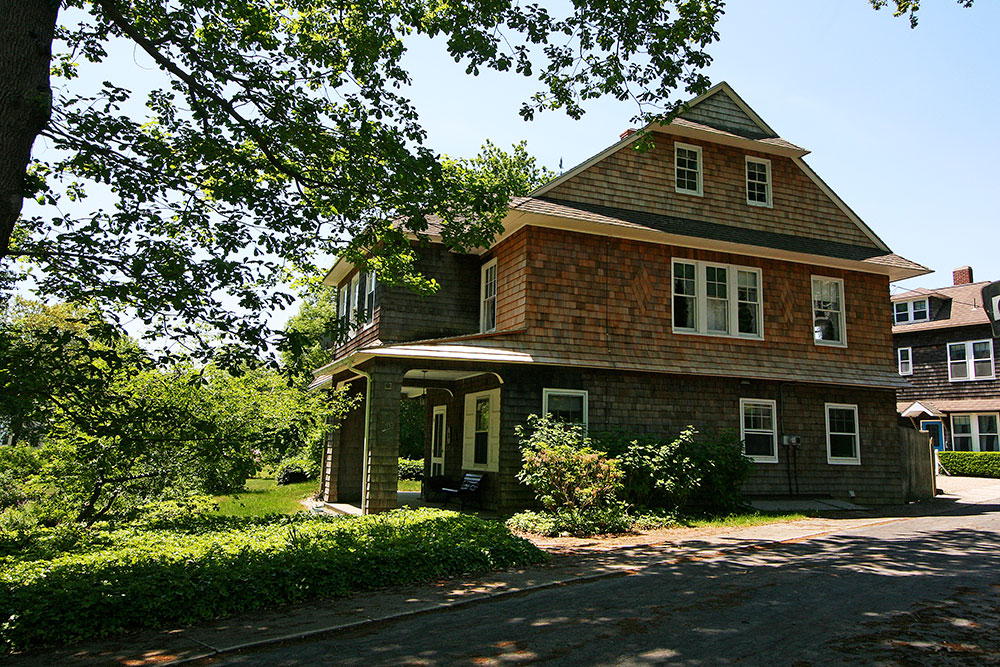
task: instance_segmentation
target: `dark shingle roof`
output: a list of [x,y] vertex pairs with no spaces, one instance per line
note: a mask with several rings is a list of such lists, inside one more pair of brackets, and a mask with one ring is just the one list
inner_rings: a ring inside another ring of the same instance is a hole
[[723,241],[857,261],[868,261],[894,266],[915,267],[924,268],[895,255],[886,255],[879,249],[773,232],[761,231],[721,224],[631,210],[545,198],[522,197],[511,202],[512,209],[528,212],[629,227],[649,229],[677,235]]

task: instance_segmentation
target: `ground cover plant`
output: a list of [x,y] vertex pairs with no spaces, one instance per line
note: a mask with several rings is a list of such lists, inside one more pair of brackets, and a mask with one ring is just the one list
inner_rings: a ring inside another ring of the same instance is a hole
[[1000,452],[965,452],[943,451],[938,453],[939,462],[950,475],[990,478],[1000,478]]
[[186,623],[296,601],[341,595],[388,585],[409,584],[449,576],[540,562],[545,555],[530,543],[511,534],[502,524],[448,511],[427,509],[349,518],[330,518],[307,515],[255,517],[185,516],[117,527],[100,523],[88,529],[75,524],[19,531],[0,531],[0,619],[0,650],[7,652],[107,635],[145,626]]

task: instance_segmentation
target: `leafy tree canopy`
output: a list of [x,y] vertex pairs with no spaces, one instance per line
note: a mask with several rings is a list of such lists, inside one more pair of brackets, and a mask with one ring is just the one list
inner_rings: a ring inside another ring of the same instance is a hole
[[[877,10],[883,9],[888,6],[892,8],[894,16],[898,17],[905,16],[909,17],[911,28],[915,28],[918,24],[918,14],[920,7],[920,0],[870,0],[873,7]],[[956,0],[959,5],[966,8],[970,7],[974,4],[974,0]]]
[[336,421],[350,405],[341,394],[308,393],[289,386],[285,377],[276,371],[245,367],[236,376],[211,365],[176,364],[168,367],[156,367],[133,340],[105,336],[91,309],[19,302],[0,323],[0,424],[20,442],[41,446],[42,467],[30,480],[40,497],[72,513],[75,520],[91,522],[109,514],[121,513],[146,500],[183,495],[190,492],[217,493],[237,491],[260,466],[318,442],[328,419]]
[[[0,82],[0,257],[8,280],[19,280],[23,267],[36,267],[33,279],[41,292],[66,301],[87,297],[137,314],[155,336],[164,334],[164,322],[173,322],[172,335],[191,335],[192,329],[176,323],[204,322],[247,344],[262,346],[271,334],[260,314],[287,306],[294,298],[284,287],[295,274],[311,274],[335,252],[377,269],[383,280],[427,291],[434,285],[413,270],[406,232],[420,234],[430,213],[448,222],[446,240],[458,247],[480,246],[493,237],[510,195],[525,188],[525,173],[504,170],[505,155],[488,149],[469,172],[427,146],[418,114],[404,90],[413,81],[403,62],[410,40],[432,38],[473,76],[487,69],[538,80],[538,92],[522,103],[522,117],[557,109],[579,118],[589,100],[604,96],[636,101],[643,120],[675,109],[669,95],[680,86],[693,95],[709,86],[700,70],[711,61],[704,49],[714,41],[722,0],[581,0],[555,9],[503,0],[464,2],[313,0],[21,0],[0,9]],[[129,40],[156,64],[164,82],[141,100],[115,80],[107,52],[112,40]],[[85,61],[107,67],[107,80],[99,91],[81,91],[74,81]],[[115,207],[86,210],[87,194],[108,187],[115,196]],[[43,136],[57,157],[28,160],[35,136]],[[22,195],[36,199],[41,207],[19,217]],[[145,101],[145,113],[135,114],[136,101]],[[50,96],[50,70],[57,83]]]

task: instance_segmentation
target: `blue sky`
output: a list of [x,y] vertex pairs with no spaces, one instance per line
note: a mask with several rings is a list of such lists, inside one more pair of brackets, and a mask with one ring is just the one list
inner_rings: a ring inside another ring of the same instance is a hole
[[[906,286],[940,287],[951,283],[951,269],[971,264],[977,280],[1000,279],[997,184],[1000,140],[994,130],[997,104],[997,68],[1000,64],[1000,3],[981,0],[968,10],[951,0],[929,0],[921,10],[919,27],[912,31],[906,18],[895,19],[888,11],[875,12],[865,0],[732,0],[719,26],[720,41],[709,49],[715,62],[708,72],[713,82],[725,80],[783,137],[813,152],[805,160],[897,253],[934,269],[936,273],[899,284]],[[636,111],[635,106],[611,100],[592,105],[583,120],[574,121],[558,111],[525,123],[516,110],[535,89],[530,82],[496,74],[470,78],[437,47],[413,49],[414,95],[433,148],[457,156],[473,155],[486,138],[504,147],[524,138],[530,151],[548,168],[571,167],[616,141]]]
[[[971,264],[978,280],[1000,279],[997,180],[1000,140],[994,129],[997,104],[997,67],[1000,63],[1000,2],[981,0],[968,10],[951,0],[926,0],[917,30],[885,11],[875,12],[867,0],[731,0],[719,27],[720,41],[709,48],[715,62],[708,71],[713,82],[726,81],[784,138],[811,151],[805,160],[897,253],[934,269],[937,273],[898,284],[893,291],[912,286],[937,287],[951,284],[951,269]],[[542,114],[530,123],[522,121],[516,110],[537,89],[533,81],[494,72],[471,78],[446,55],[443,44],[424,41],[411,45],[408,61],[415,83],[410,93],[420,111],[431,148],[457,157],[474,155],[487,138],[503,148],[523,139],[542,164],[557,171],[561,159],[566,170],[616,141],[637,111],[635,105],[606,99],[590,105],[584,119],[575,121],[559,111]],[[114,77],[139,93],[156,84],[155,70],[130,43],[113,46]],[[93,85],[109,77],[106,63],[84,74]],[[270,318],[278,326],[292,313],[285,311]],[[44,140],[35,149],[44,154]]]

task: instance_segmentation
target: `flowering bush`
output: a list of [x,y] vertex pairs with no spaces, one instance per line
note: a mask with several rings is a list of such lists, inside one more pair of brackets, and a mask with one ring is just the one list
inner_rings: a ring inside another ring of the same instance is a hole
[[516,478],[532,488],[537,498],[546,510],[585,510],[589,508],[606,508],[616,504],[622,489],[623,472],[615,460],[609,459],[591,447],[580,426],[557,422],[548,417],[531,416],[527,419],[530,432],[518,425],[516,431],[522,450],[523,466]]

